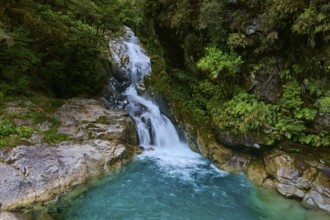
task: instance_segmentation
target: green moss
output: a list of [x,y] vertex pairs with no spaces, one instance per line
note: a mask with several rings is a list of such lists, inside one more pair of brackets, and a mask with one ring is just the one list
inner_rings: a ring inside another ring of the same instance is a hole
[[50,144],[56,144],[60,143],[64,141],[69,141],[71,140],[68,135],[64,134],[59,134],[56,129],[51,129],[42,133],[42,142]]
[[6,119],[0,119],[0,137],[3,137],[8,136],[15,133],[15,128],[14,124],[10,121]]
[[34,129],[30,127],[24,126],[20,126],[22,127],[17,127],[15,130],[19,137],[22,138],[30,138],[34,131]]
[[30,114],[32,121],[34,124],[38,124],[43,123],[50,120],[50,119],[45,113],[41,112],[34,112]]
[[106,116],[103,116],[99,117],[96,121],[96,123],[105,124],[107,124],[108,120]]
[[22,144],[26,145],[30,145],[31,143],[27,141],[22,139],[17,135],[11,135],[9,136],[3,137],[1,141],[0,139],[0,148],[7,147],[12,148]]

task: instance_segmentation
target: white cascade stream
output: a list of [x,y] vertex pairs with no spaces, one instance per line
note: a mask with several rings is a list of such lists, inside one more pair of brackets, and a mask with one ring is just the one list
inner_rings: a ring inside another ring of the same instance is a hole
[[168,169],[179,171],[182,173],[184,167],[188,177],[190,172],[198,167],[198,166],[206,164],[206,161],[198,154],[190,150],[186,143],[181,142],[177,131],[175,127],[172,123],[166,116],[162,114],[158,106],[152,101],[138,94],[135,85],[143,80],[143,76],[151,74],[151,66],[150,59],[141,47],[139,40],[129,28],[125,26],[126,32],[126,38],[111,45],[113,57],[117,63],[126,74],[130,80],[130,85],[126,90],[124,94],[127,98],[128,104],[125,108],[135,120],[140,143],[146,150],[140,157],[147,157],[154,158],[161,167]]
[[[243,175],[232,175],[217,169],[200,155],[191,151],[186,143],[181,142],[178,134],[174,126],[153,101],[139,95],[134,85],[142,80],[144,76],[151,73],[150,60],[141,47],[138,40],[130,29],[126,28],[127,37],[118,41],[111,47],[113,55],[121,69],[126,73],[130,83],[124,82],[128,87],[124,93],[127,100],[126,109],[136,122],[140,143],[146,150],[118,173],[106,177],[95,187],[79,198],[73,201],[63,219],[222,219],[226,220],[237,219],[253,220],[258,219],[320,219],[313,213],[307,213],[298,202],[287,200],[270,191],[258,190],[249,183]],[[308,215],[314,218],[305,217]]]

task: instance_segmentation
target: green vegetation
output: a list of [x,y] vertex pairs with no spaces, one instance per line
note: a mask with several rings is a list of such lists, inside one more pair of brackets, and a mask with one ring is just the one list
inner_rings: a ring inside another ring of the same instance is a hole
[[18,127],[14,130],[16,130],[16,132],[20,138],[27,138],[31,137],[32,133],[33,135],[34,130],[33,128],[25,126],[20,126],[22,127]]
[[197,66],[203,70],[207,70],[211,73],[214,78],[217,78],[219,74],[225,74],[229,76],[233,77],[239,72],[239,68],[242,63],[241,57],[234,53],[224,53],[220,50],[216,48],[210,47],[212,48],[206,48],[206,56],[204,57],[198,62]]
[[[107,46],[107,36],[119,34],[121,24],[128,25],[143,36],[142,41],[151,55],[153,74],[145,79],[145,84],[165,97],[171,105],[176,116],[184,122],[188,122],[197,127],[203,127],[217,134],[227,130],[236,135],[246,135],[255,134],[269,146],[282,141],[288,141],[319,147],[329,146],[329,128],[325,120],[330,115],[330,86],[329,82],[330,66],[330,3],[325,0],[312,1],[286,0],[275,1],[271,0],[260,1],[248,0],[229,1],[225,0],[117,0],[113,1],[97,0],[79,0],[45,2],[40,0],[24,0],[16,2],[0,2],[0,106],[18,96],[28,96],[32,103],[40,107],[22,116],[30,119],[33,125],[50,121],[52,128],[42,134],[44,142],[57,143],[67,138],[57,134],[56,129],[59,122],[48,114],[55,111],[64,103],[62,99],[50,99],[36,94],[45,94],[49,97],[65,98],[78,95],[91,96],[99,94],[106,83],[108,65],[106,60]],[[27,128],[14,127],[10,117],[1,117],[0,131],[3,138],[12,138],[6,142],[15,142],[15,137],[28,137],[32,131]],[[273,98],[268,98],[268,93],[274,91]]]
[[31,137],[31,136],[34,131],[34,129],[30,127],[25,126],[21,126],[17,127],[10,119],[0,119],[0,149],[3,147],[13,147],[24,142],[22,139]]
[[[209,129],[216,134],[227,131],[235,135],[256,135],[267,145],[272,145],[285,140],[317,147],[330,147],[330,133],[326,120],[318,116],[329,117],[330,111],[330,85],[329,81],[330,67],[330,3],[324,0],[314,1],[283,0],[279,1],[268,0],[264,1],[242,0],[236,1],[196,0],[198,1],[181,0],[177,1],[171,0],[160,1],[150,0],[145,3],[144,11],[148,21],[152,20],[158,39],[163,50],[152,51],[153,75],[145,81],[147,85],[161,93],[169,102],[178,118],[193,125],[196,129],[202,127]],[[277,97],[267,98],[269,89],[275,90]],[[263,87],[262,83],[270,83]]]
[[6,101],[0,109],[0,148],[6,147],[10,148],[19,145],[30,145],[34,144],[34,138],[40,138],[42,143],[55,144],[65,141],[71,140],[67,135],[59,134],[57,130],[61,123],[54,115],[53,117],[55,111],[64,104],[64,100],[60,99],[53,99],[35,94],[31,94],[29,98],[23,97],[19,97],[16,101],[8,102]]
[[44,132],[42,136],[42,142],[52,144],[56,144],[60,143],[64,141],[68,141],[71,139],[67,136],[69,135],[57,133],[56,129],[52,128],[49,130]]
[[317,101],[317,104],[321,113],[325,114],[329,114],[330,112],[330,91],[329,91]]
[[88,96],[98,95],[105,85],[109,74],[103,70],[107,68],[106,55],[108,51],[107,35],[112,35],[119,31],[123,23],[136,27],[140,26],[142,21],[141,15],[137,13],[141,4],[141,0],[118,0],[114,1],[96,0],[87,0],[81,1],[77,0],[63,1],[59,0],[46,2],[41,0],[24,0],[20,1],[0,1],[0,104],[2,99],[20,95],[25,95],[31,90],[44,94],[57,97]]
[[0,137],[8,136],[14,133],[15,132],[14,125],[13,123],[8,120],[0,120]]

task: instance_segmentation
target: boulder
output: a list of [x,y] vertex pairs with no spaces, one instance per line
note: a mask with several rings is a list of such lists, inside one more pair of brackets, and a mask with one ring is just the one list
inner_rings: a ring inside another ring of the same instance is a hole
[[247,171],[247,177],[256,184],[256,185],[261,186],[265,183],[266,179],[268,176],[267,171],[266,173],[265,166],[262,164],[260,164],[253,162],[249,164]]
[[248,148],[253,149],[260,149],[265,143],[262,138],[258,138],[258,134],[256,133],[250,132],[246,134],[240,134],[242,135],[237,134],[233,134],[231,131],[227,130],[223,130],[223,131],[218,132],[218,137],[217,135],[218,140],[226,145],[236,147],[243,147],[247,149],[248,151]]
[[248,163],[250,162],[251,158],[252,157],[247,154],[241,153],[231,150],[215,140],[214,138],[210,137],[208,137],[198,136],[197,141],[198,147],[204,157],[209,158],[215,165],[221,169],[231,172],[245,172],[247,168]]
[[[86,182],[92,178],[102,175],[119,166],[129,158],[135,152],[131,145],[138,144],[137,135],[133,121],[128,114],[120,110],[108,111],[99,100],[76,98],[67,101],[54,115],[62,123],[58,127],[58,132],[63,133],[69,136],[70,141],[63,142],[58,144],[42,144],[41,133],[34,133],[30,139],[36,140],[36,143],[30,146],[23,145],[17,146],[12,149],[6,148],[0,151],[0,210],[12,211],[22,208],[30,208],[37,203],[46,203],[54,200],[65,193]],[[52,125],[47,122],[42,124],[37,124],[38,130],[45,131],[49,129]],[[7,216],[11,214],[2,212],[1,216]],[[15,113],[19,110],[12,105],[12,109],[16,108]]]
[[303,202],[305,206],[310,207],[310,206],[315,207],[315,206],[327,211],[330,212],[330,177],[321,172],[319,172],[317,176],[313,182],[310,189],[305,195]]
[[314,160],[312,160],[300,154],[287,153],[279,150],[274,150],[265,155],[264,159],[267,175],[274,179],[274,186],[280,193],[286,197],[292,197],[302,199],[303,204],[308,208],[317,207],[330,213],[330,177],[329,172],[330,168]]
[[318,114],[315,119],[314,126],[317,131],[322,132],[329,135],[330,133],[330,113],[325,113],[323,114]]
[[76,139],[86,140],[93,138],[112,140],[117,139],[130,144],[138,144],[137,135],[133,121],[127,113],[122,110],[116,110],[110,111],[105,108],[100,101],[92,99],[73,98],[66,102],[54,115],[61,121],[61,126],[58,128],[58,132],[65,134]]
[[0,219],[3,220],[33,220],[34,218],[32,216],[24,214],[20,214],[8,212],[0,211]]
[[262,69],[253,74],[251,74],[251,80],[254,87],[254,92],[258,97],[261,100],[268,102],[277,102],[281,96],[283,92],[283,87],[282,89],[283,82],[280,76],[280,70],[276,67],[269,67],[267,68],[269,69],[265,70]]
[[19,146],[15,148],[4,158],[4,163],[0,163],[0,201],[2,205],[1,210],[13,210],[19,208],[28,207],[33,204],[52,200],[66,191],[70,190],[79,185],[84,183],[93,177],[103,174],[111,169],[116,163],[120,163],[128,156],[126,146],[115,141],[96,140],[87,141],[77,144],[69,142],[62,143],[56,146],[43,145],[27,146]]

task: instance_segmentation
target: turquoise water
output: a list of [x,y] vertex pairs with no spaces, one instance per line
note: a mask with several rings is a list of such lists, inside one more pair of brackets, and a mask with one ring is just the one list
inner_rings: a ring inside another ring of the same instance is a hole
[[71,201],[67,207],[62,207],[64,215],[59,218],[72,219],[84,219],[88,220],[105,219],[201,219],[209,220],[216,219],[275,219],[292,219],[296,220],[303,219],[320,219],[315,217],[316,215],[307,211],[296,201],[285,199],[272,192],[256,188],[247,181],[244,175],[233,175],[217,169],[212,165],[206,162],[195,166],[182,168],[165,166],[154,158],[142,157],[134,160],[124,168],[116,173],[108,176],[94,185],[85,193]]
[[[119,66],[126,66],[126,74],[129,78],[132,85],[124,93],[127,97],[128,104],[125,108],[136,122],[140,145],[153,150],[144,152],[118,172],[105,177],[100,181],[90,184],[87,191],[74,199],[66,199],[58,202],[58,206],[49,210],[55,219],[99,220],[116,219],[143,219],[214,220],[224,220],[241,219],[245,220],[268,219],[274,220],[328,219],[323,213],[305,210],[297,201],[287,200],[273,192],[257,188],[247,181],[244,175],[233,175],[217,169],[200,155],[190,150],[187,144],[181,142],[175,127],[167,117],[163,115],[158,107],[154,102],[139,95],[135,88],[134,84],[142,79],[144,75],[150,74],[151,68],[150,59],[146,56],[138,43],[138,39],[130,29],[126,27],[127,37],[114,43],[113,57]],[[121,63],[124,59],[126,63]]]

